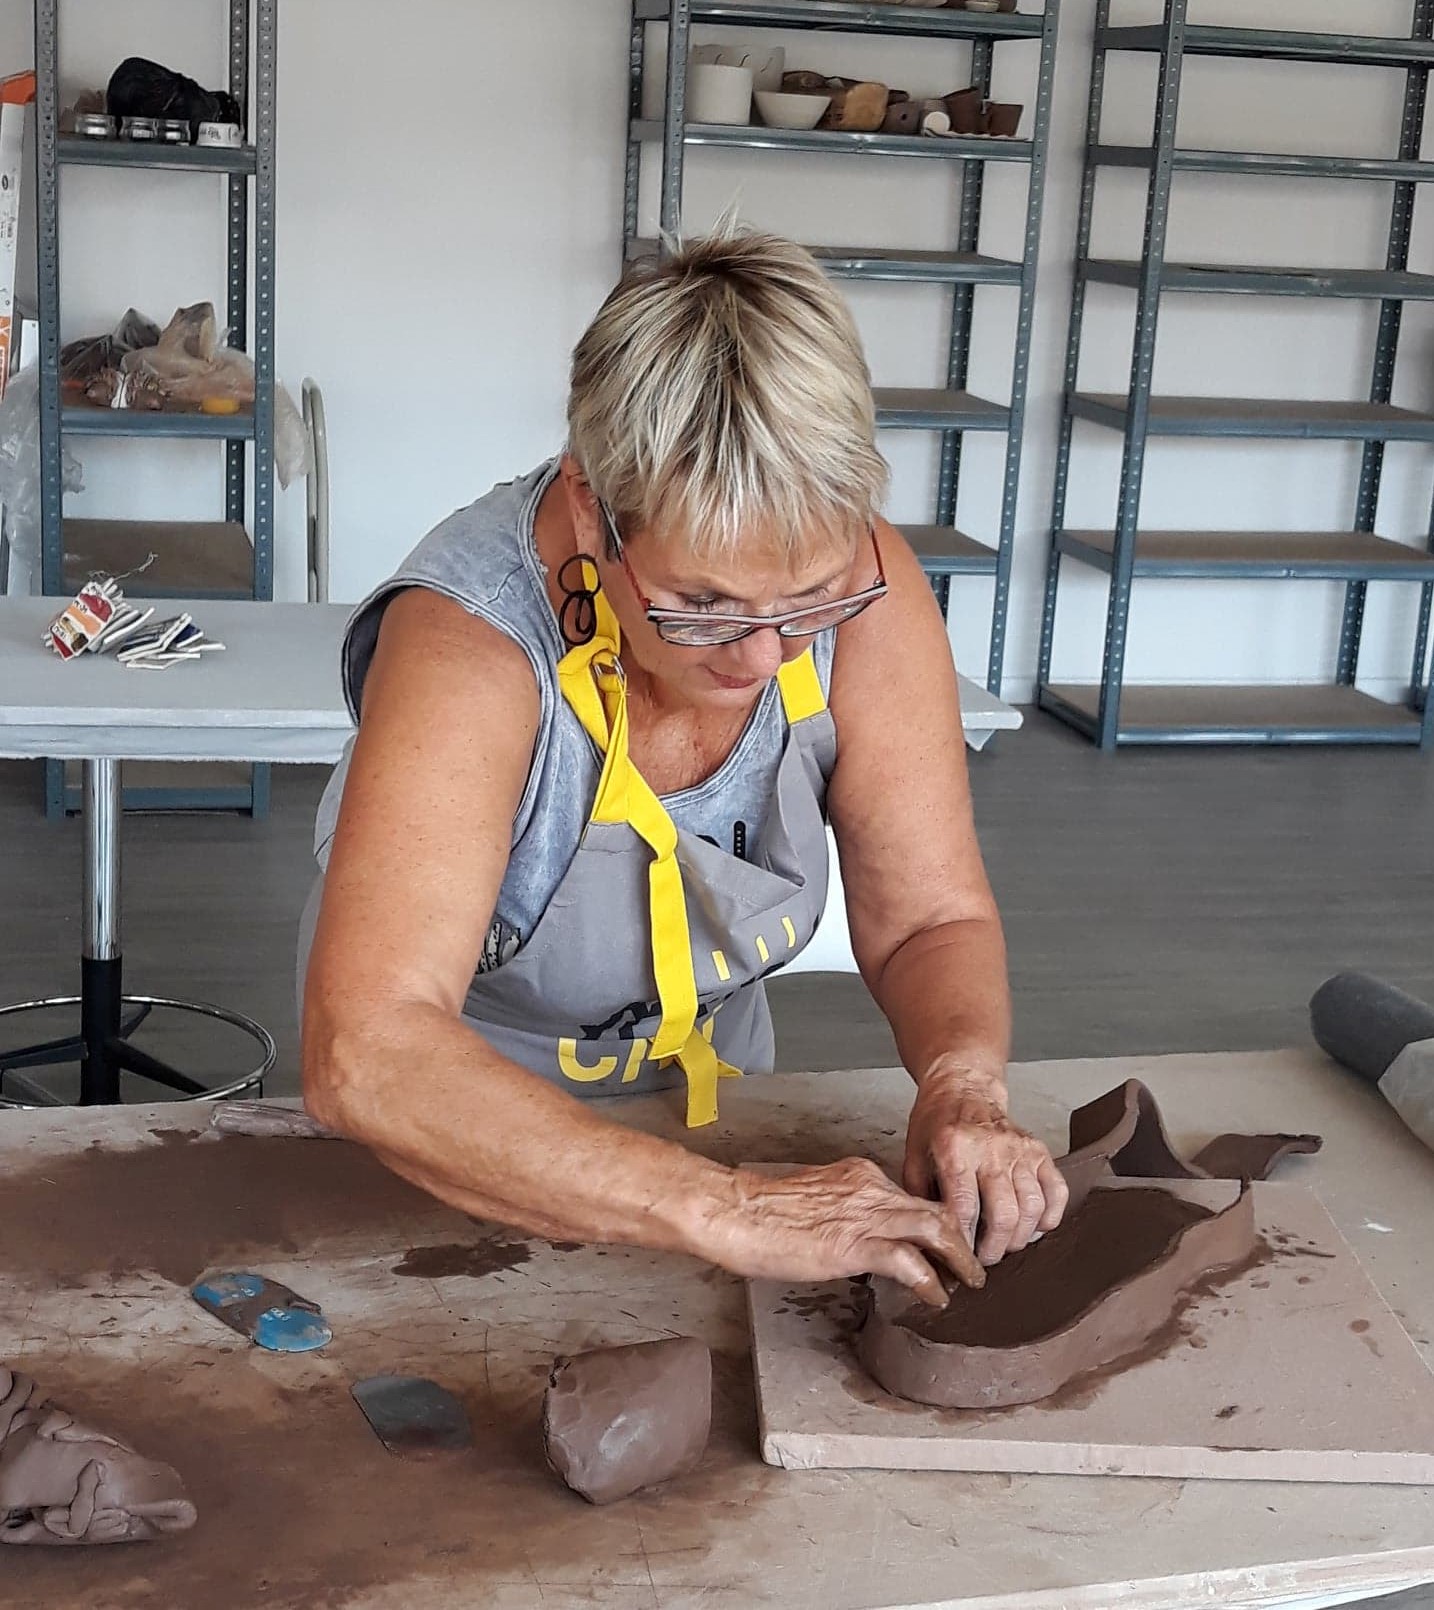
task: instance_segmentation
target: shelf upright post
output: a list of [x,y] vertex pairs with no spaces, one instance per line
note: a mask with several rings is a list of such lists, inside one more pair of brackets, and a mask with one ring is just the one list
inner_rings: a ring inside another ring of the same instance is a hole
[[[953,288],[946,385],[952,391],[965,391],[969,377],[969,352],[974,300],[974,285],[963,282]],[[956,249],[959,254],[978,251],[986,163],[968,160],[959,166],[961,193]],[[964,437],[959,430],[942,431],[938,474],[936,524],[954,526]],[[976,40],[972,49],[972,85],[979,89],[983,101],[989,99],[992,76],[992,46],[989,40]],[[944,614],[949,602],[950,577],[943,576],[938,594]]]
[[61,427],[59,292],[60,280],[58,125],[58,0],[34,0],[34,28],[37,75],[36,170],[40,352],[41,593],[56,594],[63,592],[63,473]]
[[258,0],[258,44],[254,118],[256,151],[254,257],[254,359],[256,375],[254,426],[254,597],[272,600],[274,584],[274,403],[275,382],[276,178],[276,143],[278,0]]
[[666,65],[666,98],[664,123],[660,205],[660,229],[663,237],[674,239],[680,236],[685,150],[687,74],[691,13],[690,0],[671,0]]
[[639,16],[637,0],[632,0],[628,60],[629,87],[624,179],[623,265],[627,263],[629,250],[638,235],[642,143],[635,136],[635,127],[641,118],[645,58],[646,26]]
[[1059,18],[1060,0],[1046,0],[1034,110],[1031,158],[1027,174],[1028,193],[1012,372],[1010,411],[1006,442],[987,680],[987,690],[1000,697],[1002,683],[1011,572],[1017,515],[1026,408],[1029,390],[1029,359],[1034,319],[1039,254]]
[[1109,23],[1111,0],[1097,0],[1094,30],[1094,50],[1089,91],[1075,259],[1075,270],[1063,381],[1061,421],[1056,460],[1049,548],[1038,659],[1037,693],[1050,682],[1061,559],[1058,537],[1065,524],[1075,420],[1070,401],[1077,390],[1084,312],[1089,280],[1087,275],[1098,169],[1095,153],[1100,137],[1107,56],[1105,33]]
[[[1391,401],[1404,302],[1388,297],[1381,304],[1369,401],[1385,405]],[[1342,685],[1355,684],[1368,583],[1358,579],[1346,585],[1335,680]],[[1407,68],[1399,150],[1399,160],[1413,163],[1420,158],[1427,97],[1428,69],[1422,65]],[[1418,185],[1405,181],[1394,184],[1386,266],[1392,273],[1408,270],[1411,231]],[[1364,443],[1356,506],[1355,529],[1370,532],[1375,530],[1386,443],[1373,440]],[[1416,0],[1411,31],[1413,40],[1429,40],[1434,19],[1434,0]]]
[[[227,296],[226,315],[232,344],[247,350],[248,320],[249,179],[246,175],[235,173],[227,178]],[[247,122],[249,102],[250,54],[249,0],[229,0],[229,53],[228,86]],[[231,522],[244,523],[246,504],[246,454],[244,442],[233,439],[225,444],[225,519]]]
[[1150,404],[1181,81],[1188,0],[1166,0],[1153,147],[1136,312],[1134,346],[1123,435],[1122,462],[1096,735],[1100,748],[1110,751],[1116,746]]

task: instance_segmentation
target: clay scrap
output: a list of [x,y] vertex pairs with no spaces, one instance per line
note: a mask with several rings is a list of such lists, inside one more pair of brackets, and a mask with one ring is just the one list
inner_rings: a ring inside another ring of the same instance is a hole
[[[1251,1179],[1263,1178],[1284,1155],[1319,1151],[1321,1137],[1309,1135],[1221,1135],[1187,1162],[1174,1150],[1151,1091],[1132,1079],[1071,1113],[1069,1154],[1058,1162],[1071,1192],[1066,1217],[1059,1228],[989,1270],[984,1290],[962,1292],[940,1313],[918,1305],[904,1287],[886,1280],[873,1281],[869,1308],[857,1341],[858,1358],[880,1386],[900,1397],[945,1408],[995,1408],[1043,1400],[1077,1377],[1160,1349],[1174,1339],[1181,1300],[1203,1282],[1247,1263],[1256,1251]],[[1240,1178],[1239,1199],[1218,1214],[1160,1188],[1114,1187],[1114,1178],[1159,1179]]]
[[692,1337],[675,1338],[592,1351],[555,1360],[543,1406],[544,1451],[550,1467],[569,1487],[594,1504],[605,1504],[692,1469],[702,1457],[711,1428],[712,1362],[707,1346]]
[[91,1428],[45,1398],[32,1378],[0,1366],[0,1544],[64,1546],[152,1540],[191,1528],[197,1516],[177,1472],[168,1465],[145,1458],[124,1443]]
[[1322,1145],[1321,1136],[1304,1134],[1218,1135],[1187,1162],[1178,1155],[1169,1139],[1153,1093],[1139,1080],[1129,1080],[1072,1112],[1069,1122],[1069,1152],[1059,1165],[1069,1178],[1093,1159],[1107,1159],[1112,1173],[1122,1177],[1184,1179],[1264,1179],[1280,1160],[1289,1155],[1318,1153]]

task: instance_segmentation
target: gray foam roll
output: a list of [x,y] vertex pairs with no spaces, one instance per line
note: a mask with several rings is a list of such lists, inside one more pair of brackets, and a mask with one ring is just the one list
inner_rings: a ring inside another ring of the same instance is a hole
[[1377,1082],[1404,1048],[1411,1043],[1434,1039],[1434,1008],[1395,986],[1365,973],[1349,972],[1333,976],[1316,991],[1310,1002],[1311,1028],[1316,1042],[1330,1055],[1360,1076]]

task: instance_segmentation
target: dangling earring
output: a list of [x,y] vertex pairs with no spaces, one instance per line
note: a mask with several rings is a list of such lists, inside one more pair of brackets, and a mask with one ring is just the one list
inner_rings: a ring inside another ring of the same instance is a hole
[[[594,562],[586,555],[575,554],[566,559],[558,571],[558,584],[564,596],[559,613],[559,622],[565,641],[574,647],[586,645],[595,636],[597,619],[595,601],[600,582]],[[577,566],[577,581],[571,580],[569,573],[573,566]]]

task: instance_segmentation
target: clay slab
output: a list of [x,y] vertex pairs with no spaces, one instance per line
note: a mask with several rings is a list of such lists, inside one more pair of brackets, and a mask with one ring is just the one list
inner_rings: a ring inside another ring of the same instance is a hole
[[[1380,1483],[1434,1484],[1434,1377],[1317,1199],[1306,1187],[1259,1183],[1254,1186],[1257,1230],[1277,1256],[1194,1302],[1187,1313],[1188,1336],[1169,1352],[1047,1402],[993,1411],[933,1410],[885,1394],[857,1365],[847,1338],[849,1283],[816,1288],[748,1283],[764,1460],[796,1470],[826,1467]],[[1167,1187],[1213,1209],[1228,1205],[1238,1187],[1223,1181],[1180,1181]]]

